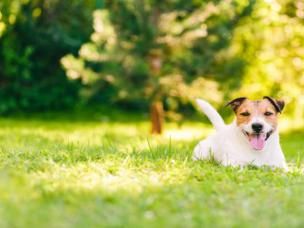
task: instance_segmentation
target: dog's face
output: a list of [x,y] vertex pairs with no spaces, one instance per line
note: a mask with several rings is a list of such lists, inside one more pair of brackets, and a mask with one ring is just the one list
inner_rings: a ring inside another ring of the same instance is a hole
[[282,101],[276,100],[270,97],[264,97],[262,100],[252,101],[244,97],[234,99],[234,100],[228,103],[233,109],[236,115],[236,121],[237,125],[247,139],[251,146],[255,150],[262,150],[267,142],[268,139],[277,127],[278,116],[284,108],[284,102]]

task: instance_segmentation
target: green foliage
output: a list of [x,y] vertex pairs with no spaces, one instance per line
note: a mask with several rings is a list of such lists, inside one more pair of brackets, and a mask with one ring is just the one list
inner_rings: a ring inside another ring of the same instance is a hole
[[[297,123],[303,123],[304,111],[304,74],[303,27],[304,9],[302,1],[280,0],[238,0],[224,1],[170,0],[166,1],[154,0],[74,0],[70,1],[50,0],[1,0],[0,5],[0,113],[19,110],[42,110],[74,106],[81,100],[102,103],[110,105],[114,103],[131,108],[146,107],[151,101],[162,100],[168,110],[177,110],[180,106],[187,107],[194,97],[202,97],[218,105],[233,97],[246,95],[250,97],[259,98],[264,95],[271,95],[284,98],[287,102],[287,113],[294,118]],[[103,8],[94,12],[96,6]]]
[[157,2],[150,0],[141,1],[137,0],[130,1],[106,1],[105,8],[94,13],[94,32],[91,37],[91,42],[85,44],[81,47],[78,57],[69,55],[62,59],[62,63],[69,77],[75,79],[81,79],[86,88],[101,93],[105,83],[112,87],[115,93],[111,102],[130,102],[139,101],[145,103],[155,100],[166,101],[166,105],[174,104],[176,108],[180,102],[187,102],[194,97],[204,95],[207,99],[219,103],[222,97],[214,79],[225,80],[225,75],[219,76],[218,69],[224,63],[216,60],[219,53],[229,46],[233,31],[239,20],[250,14],[253,2],[245,3],[233,0],[233,4],[223,1],[198,2],[194,1],[163,1]]
[[202,2],[194,1],[142,1],[133,0],[129,1],[106,1],[104,9],[95,12],[94,21],[94,32],[91,37],[91,42],[83,45],[79,52],[79,56],[66,56],[62,61],[69,77],[81,79],[90,95],[97,93],[104,94],[104,87],[111,88],[111,101],[134,102],[134,101],[147,102],[156,99],[161,99],[172,109],[176,109],[180,103],[186,103],[194,97],[202,97],[218,104],[225,100],[244,95],[255,98],[260,98],[264,95],[271,95],[284,98],[288,104],[288,113],[293,115],[296,122],[303,122],[304,111],[303,84],[303,31],[303,4],[299,1],[282,0],[278,1],[207,1]]
[[151,137],[148,133],[148,122],[135,121],[139,117],[134,115],[134,121],[126,118],[130,116],[123,112],[113,120],[112,113],[99,112],[97,116],[89,119],[85,116],[72,123],[70,117],[76,116],[72,113],[66,113],[66,120],[50,114],[48,121],[30,118],[20,119],[0,119],[0,137],[1,141],[0,152],[0,227],[7,227],[167,227],[283,227],[287,226],[300,227],[304,223],[303,212],[304,208],[303,195],[304,190],[303,179],[303,133],[297,132],[282,135],[282,143],[291,171],[287,173],[250,167],[242,169],[222,167],[208,162],[193,162],[191,158],[194,145],[198,141],[191,138],[185,139],[185,135],[196,133],[195,137],[206,135],[211,129],[200,123],[188,123],[181,129],[168,125],[166,134],[162,137]]
[[63,70],[61,69],[59,59],[67,53],[74,53],[87,38],[91,31],[89,26],[91,23],[90,15],[94,6],[94,1],[88,0],[61,1],[57,0],[45,1],[41,0],[35,1],[1,1],[0,5],[1,9],[1,18],[0,23],[5,27],[0,32],[0,113],[16,110],[33,110],[56,109],[73,105],[76,101],[78,97],[79,82],[71,82],[66,78]]

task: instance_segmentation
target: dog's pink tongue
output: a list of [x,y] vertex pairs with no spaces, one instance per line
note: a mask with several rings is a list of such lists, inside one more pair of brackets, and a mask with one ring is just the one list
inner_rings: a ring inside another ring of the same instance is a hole
[[253,148],[253,149],[258,150],[262,150],[264,148],[266,139],[266,135],[262,134],[253,134],[255,135],[251,135],[249,139],[250,143]]

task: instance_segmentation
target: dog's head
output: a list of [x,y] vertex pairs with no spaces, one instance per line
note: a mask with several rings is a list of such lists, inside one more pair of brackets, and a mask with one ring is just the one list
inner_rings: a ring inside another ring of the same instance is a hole
[[255,150],[262,150],[271,134],[276,130],[277,126],[278,116],[282,111],[284,107],[284,101],[271,98],[271,97],[266,96],[261,100],[257,100],[253,101],[248,99],[245,97],[237,98],[229,102],[227,105],[232,107],[235,113],[236,117],[236,123],[237,125],[248,140],[251,146]]

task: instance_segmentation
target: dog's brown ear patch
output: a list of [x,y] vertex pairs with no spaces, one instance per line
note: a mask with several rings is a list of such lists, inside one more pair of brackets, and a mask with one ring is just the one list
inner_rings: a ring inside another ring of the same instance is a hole
[[281,113],[285,105],[285,102],[282,100],[277,100],[272,98],[268,96],[264,96],[263,99],[267,99],[275,108],[277,112]]
[[226,104],[226,106],[230,106],[233,110],[235,112],[236,112],[238,108],[247,98],[245,97],[241,97],[237,98],[233,100]]

